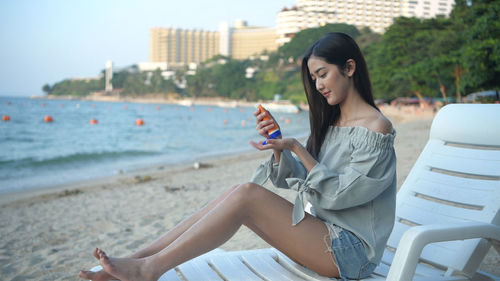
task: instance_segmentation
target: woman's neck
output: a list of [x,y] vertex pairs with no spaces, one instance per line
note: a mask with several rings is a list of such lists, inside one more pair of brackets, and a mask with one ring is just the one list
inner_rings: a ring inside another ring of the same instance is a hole
[[349,123],[360,118],[365,110],[368,105],[362,98],[359,93],[356,89],[352,88],[348,94],[343,102],[339,104],[340,110],[340,115],[336,125],[340,126],[344,126],[349,125]]

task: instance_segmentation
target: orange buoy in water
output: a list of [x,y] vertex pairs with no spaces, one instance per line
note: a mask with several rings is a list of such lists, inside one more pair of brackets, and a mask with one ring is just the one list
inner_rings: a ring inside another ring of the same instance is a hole
[[44,117],[44,122],[48,123],[53,122],[53,120],[52,116],[49,115]]
[[144,120],[139,118],[139,119],[136,120],[136,124],[137,126],[141,126],[145,124]]
[[94,125],[98,124],[98,120],[96,119],[91,119],[90,122],[90,124]]
[[9,121],[10,121],[10,116],[8,115],[3,115],[2,117],[2,121],[6,122]]

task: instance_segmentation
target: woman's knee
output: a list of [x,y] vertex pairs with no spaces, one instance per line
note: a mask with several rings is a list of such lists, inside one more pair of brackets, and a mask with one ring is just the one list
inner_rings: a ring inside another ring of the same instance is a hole
[[225,192],[229,194],[236,190],[239,186],[238,184],[236,185],[235,185],[229,188],[229,189]]
[[236,199],[243,202],[247,201],[251,201],[258,200],[259,196],[263,194],[264,187],[261,186],[257,184],[250,182],[242,184],[241,184],[236,187],[234,192],[233,193]]

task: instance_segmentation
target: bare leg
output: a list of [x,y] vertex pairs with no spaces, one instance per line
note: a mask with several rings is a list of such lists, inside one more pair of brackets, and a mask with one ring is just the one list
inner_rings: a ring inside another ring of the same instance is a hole
[[[146,247],[126,257],[137,259],[147,257],[157,253],[169,245],[200,219],[204,216],[235,190],[237,186],[233,186],[217,198],[177,225],[172,229]],[[98,281],[117,280],[115,277],[103,270],[96,272],[81,270],[78,277],[90,280]],[[99,255],[97,247],[93,252],[94,257],[99,260]]]
[[232,192],[237,188],[237,186],[233,186],[222,194],[217,198],[177,225],[173,229],[169,231],[161,237],[145,248],[138,251],[128,257],[135,258],[141,258],[150,256],[157,253],[165,248],[174,241],[193,225],[197,222],[202,218],[222,201]]
[[122,259],[108,258],[104,253],[100,251],[100,263],[106,271],[122,280],[156,280],[165,272],[186,261],[218,247],[226,241],[243,225],[248,226],[272,245],[293,259],[322,275],[334,277],[339,275],[332,256],[323,240],[329,232],[320,220],[309,215],[298,225],[292,226],[291,216],[293,207],[291,203],[260,186],[249,183],[240,186],[220,203],[163,250],[149,257],[140,259]]

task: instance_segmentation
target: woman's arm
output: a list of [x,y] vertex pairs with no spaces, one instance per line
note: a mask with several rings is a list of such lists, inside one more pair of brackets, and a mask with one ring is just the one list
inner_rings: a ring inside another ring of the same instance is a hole
[[[308,174],[314,166],[318,163],[300,142],[294,138],[286,138],[284,139],[274,139],[268,140],[266,145],[260,147],[263,149],[274,149],[275,160],[279,163],[280,159],[279,157],[282,150],[288,150],[294,153],[300,160],[306,169]],[[279,153],[275,152],[279,151]]]

